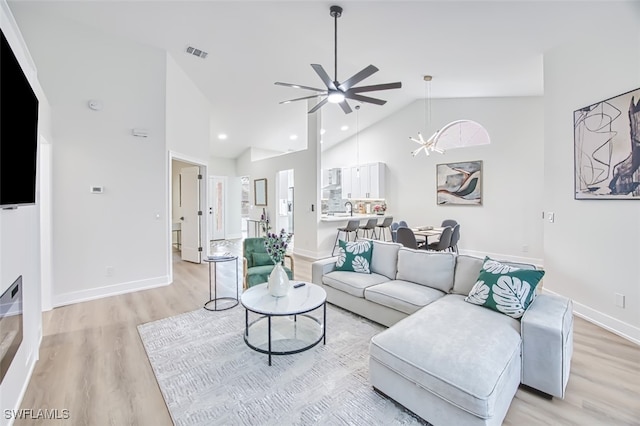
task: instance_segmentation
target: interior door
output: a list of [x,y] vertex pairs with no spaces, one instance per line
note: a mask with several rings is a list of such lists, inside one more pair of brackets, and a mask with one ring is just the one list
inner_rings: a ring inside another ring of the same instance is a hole
[[209,194],[210,205],[209,206],[209,220],[210,240],[221,240],[225,239],[225,218],[224,214],[225,208],[225,179],[222,177],[210,177]]
[[182,216],[180,217],[181,227],[181,252],[182,260],[197,263],[201,263],[201,243],[200,239],[201,231],[200,192],[200,187],[201,177],[198,166],[193,167],[187,167],[180,170],[180,191]]

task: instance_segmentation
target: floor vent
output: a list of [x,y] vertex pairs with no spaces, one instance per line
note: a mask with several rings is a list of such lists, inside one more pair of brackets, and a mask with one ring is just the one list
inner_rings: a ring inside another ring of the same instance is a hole
[[193,55],[201,58],[204,59],[207,57],[208,53],[196,48],[189,46],[188,48],[187,46],[186,52]]

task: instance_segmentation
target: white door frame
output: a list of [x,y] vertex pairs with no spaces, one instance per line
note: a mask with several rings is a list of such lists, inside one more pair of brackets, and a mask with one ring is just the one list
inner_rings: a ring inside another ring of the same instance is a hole
[[[226,238],[226,213],[227,191],[227,176],[213,176],[209,176],[209,191],[207,216],[209,223],[209,231],[208,238],[210,241],[224,239]],[[216,194],[216,181],[220,181],[222,184],[222,205],[220,211],[215,210],[215,205],[217,201]],[[217,234],[215,224],[216,218],[213,214],[222,214],[222,226],[221,235]]]
[[[200,167],[200,171],[203,176],[208,176],[207,169],[208,168],[206,160],[200,159],[169,150],[167,155],[166,172],[167,185],[166,189],[165,230],[165,246],[168,271],[170,282],[173,282],[173,265],[172,242],[172,223],[171,219],[172,209],[172,194],[173,184],[172,180],[173,160],[177,160]],[[200,187],[200,207],[203,212],[206,205],[208,205],[207,199],[208,189],[208,179],[203,178]],[[200,236],[201,241],[207,241],[206,246],[203,246],[203,255],[209,254],[209,244],[207,240],[208,230],[208,225],[206,220],[202,220]]]
[[40,136],[39,155],[39,200],[40,230],[41,292],[41,311],[48,311],[53,309],[52,295],[53,291],[52,252],[52,146],[44,137]]
[[[292,186],[289,178],[290,174],[294,174],[293,169],[287,169],[283,170],[279,170],[276,174],[276,197],[274,205],[275,205],[275,215],[276,219],[273,225],[275,230],[279,230],[283,228],[288,229],[288,233],[292,231],[289,228],[289,213],[285,216],[280,216],[280,202],[284,199],[288,201],[289,190]],[[295,176],[293,179],[293,188],[295,185]],[[283,183],[286,183],[286,188],[283,188]],[[290,213],[293,217],[293,212]]]

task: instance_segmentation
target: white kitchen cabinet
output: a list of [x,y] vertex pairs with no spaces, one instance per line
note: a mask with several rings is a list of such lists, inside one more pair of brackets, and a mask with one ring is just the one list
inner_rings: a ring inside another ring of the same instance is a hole
[[357,166],[348,167],[342,169],[342,197],[349,199],[377,199],[384,198],[385,164],[380,162],[376,163],[364,164]]
[[353,179],[355,176],[355,168],[352,173],[352,167],[341,168],[341,173],[342,199],[350,199],[354,198],[354,192]]
[[369,170],[369,198],[380,199],[385,197],[385,163],[375,163],[370,165]]

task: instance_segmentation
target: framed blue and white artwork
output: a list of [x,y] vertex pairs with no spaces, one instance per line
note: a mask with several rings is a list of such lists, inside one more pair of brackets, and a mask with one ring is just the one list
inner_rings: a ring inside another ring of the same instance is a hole
[[437,186],[437,205],[482,205],[482,161],[469,161],[444,164],[438,164],[436,167],[437,174],[436,178]]

